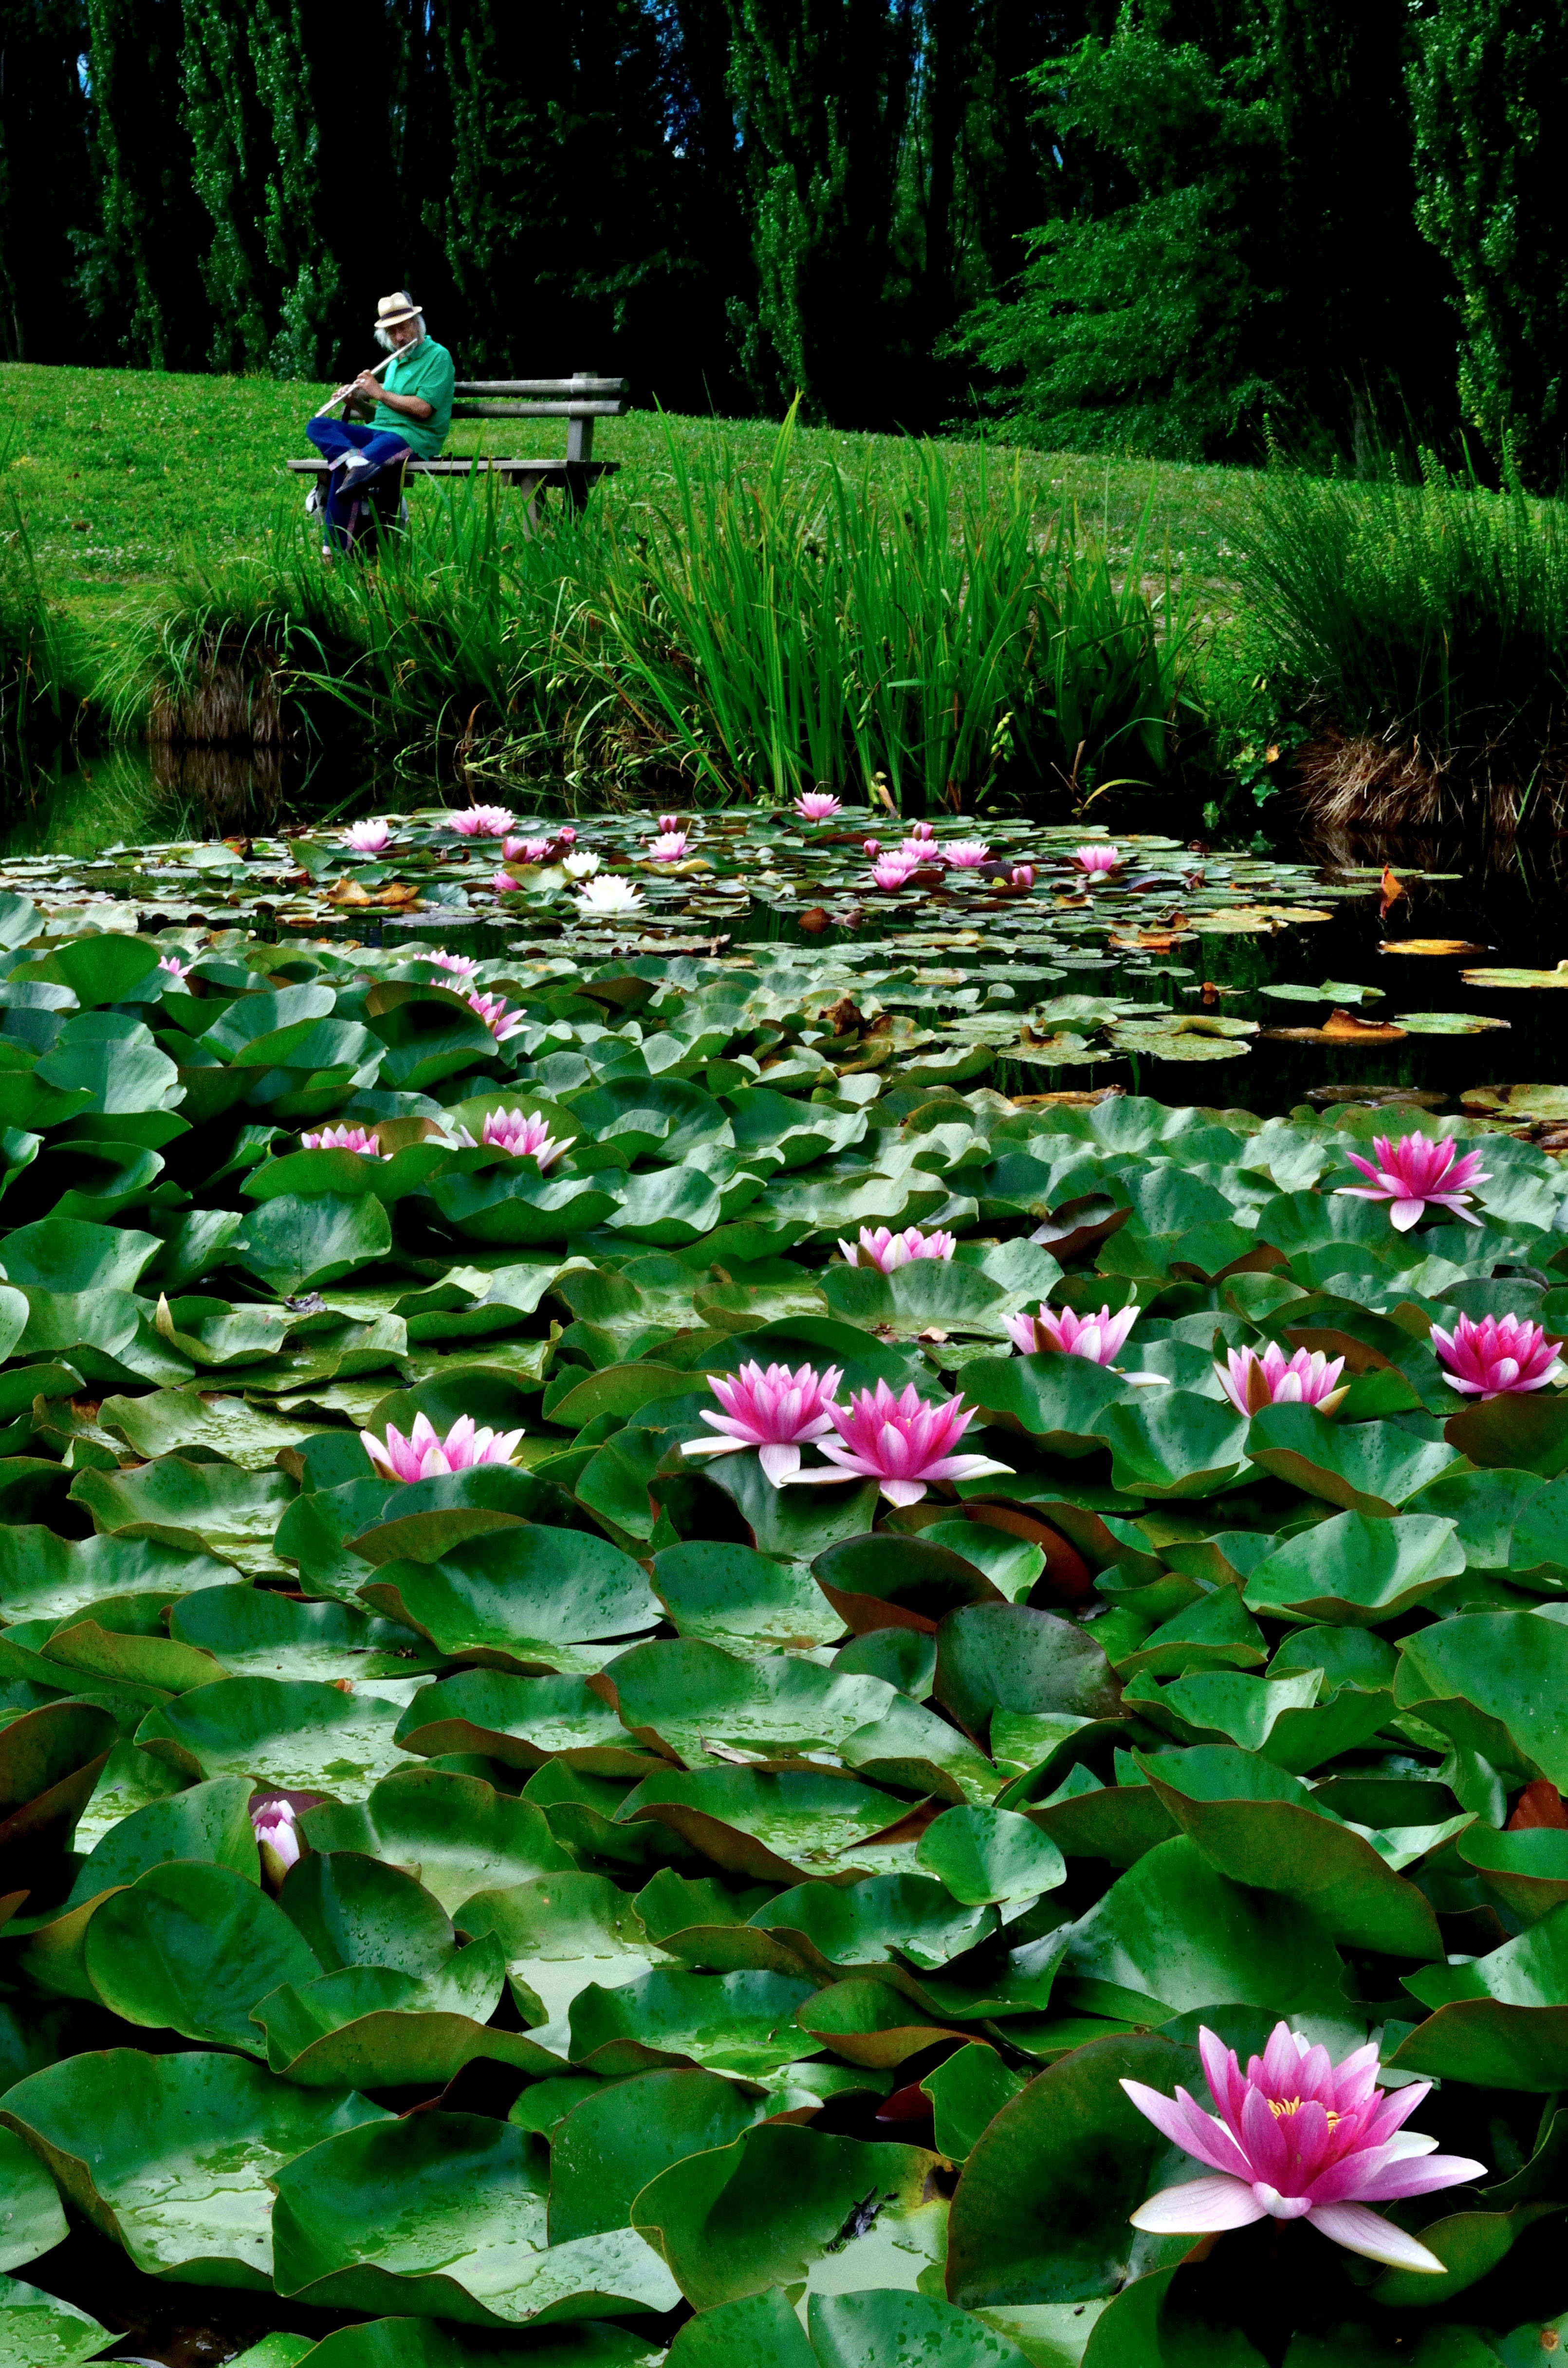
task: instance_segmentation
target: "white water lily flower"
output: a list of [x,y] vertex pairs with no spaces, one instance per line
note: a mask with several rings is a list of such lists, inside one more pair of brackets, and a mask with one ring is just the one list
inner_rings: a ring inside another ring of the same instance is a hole
[[642,889],[620,878],[608,875],[590,880],[576,892],[576,905],[585,917],[618,916],[633,912],[643,904]]
[[577,850],[566,855],[562,860],[562,868],[568,877],[575,881],[588,879],[599,870],[601,860],[598,854],[591,850]]

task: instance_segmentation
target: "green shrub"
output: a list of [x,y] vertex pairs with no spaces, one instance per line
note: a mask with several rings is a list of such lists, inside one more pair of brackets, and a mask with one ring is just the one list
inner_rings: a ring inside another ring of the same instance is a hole
[[1257,495],[1241,575],[1243,631],[1257,666],[1287,682],[1295,697],[1346,733],[1369,736],[1461,784],[1554,791],[1568,766],[1562,702],[1568,681],[1568,535],[1561,507],[1512,493],[1494,494],[1429,466],[1424,484],[1400,484],[1390,472],[1368,484],[1320,478],[1281,469],[1266,478]]

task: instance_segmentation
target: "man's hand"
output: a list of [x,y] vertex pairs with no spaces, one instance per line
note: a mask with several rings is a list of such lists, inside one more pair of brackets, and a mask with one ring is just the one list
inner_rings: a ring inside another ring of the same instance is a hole
[[354,383],[354,392],[359,398],[375,403],[382,399],[383,390],[380,381],[369,369],[359,374]]

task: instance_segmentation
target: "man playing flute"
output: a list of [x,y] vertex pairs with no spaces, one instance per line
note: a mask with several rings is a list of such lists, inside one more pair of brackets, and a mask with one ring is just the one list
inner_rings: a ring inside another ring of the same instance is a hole
[[438,456],[449,430],[455,373],[451,354],[428,335],[423,314],[405,290],[380,298],[374,333],[377,342],[392,356],[381,384],[374,370],[361,372],[346,393],[352,406],[374,406],[368,427],[344,418],[317,416],[309,423],[306,435],[329,463],[325,490],[324,558],[353,546],[358,507],[368,487],[388,468],[400,469],[411,453],[428,458]]

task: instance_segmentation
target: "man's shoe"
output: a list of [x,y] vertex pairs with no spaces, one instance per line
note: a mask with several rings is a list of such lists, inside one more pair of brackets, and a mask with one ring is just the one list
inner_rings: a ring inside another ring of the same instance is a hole
[[373,465],[366,455],[361,452],[356,451],[351,453],[344,463],[345,480],[357,471],[369,468]]
[[320,513],[324,507],[324,499],[322,490],[319,484],[312,484],[305,498],[304,507],[307,514],[312,516]]

